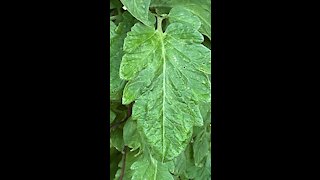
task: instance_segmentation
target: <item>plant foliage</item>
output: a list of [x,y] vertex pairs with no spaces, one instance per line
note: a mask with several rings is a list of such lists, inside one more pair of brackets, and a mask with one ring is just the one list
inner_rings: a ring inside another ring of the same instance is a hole
[[110,0],[110,100],[110,179],[157,180],[193,179],[206,180],[211,179],[211,45],[211,0]]

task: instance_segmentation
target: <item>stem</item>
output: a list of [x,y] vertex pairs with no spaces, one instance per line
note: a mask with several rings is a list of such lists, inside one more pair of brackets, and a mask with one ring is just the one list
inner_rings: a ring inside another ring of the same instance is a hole
[[162,29],[162,22],[163,18],[159,16],[157,16],[157,30],[161,32],[163,32]]
[[117,16],[112,16],[111,15],[110,20],[116,20],[117,18]]
[[125,171],[126,159],[126,155],[127,149],[126,151],[126,147],[125,145],[124,150],[123,159],[121,172],[120,176],[120,180],[123,180],[124,175]]

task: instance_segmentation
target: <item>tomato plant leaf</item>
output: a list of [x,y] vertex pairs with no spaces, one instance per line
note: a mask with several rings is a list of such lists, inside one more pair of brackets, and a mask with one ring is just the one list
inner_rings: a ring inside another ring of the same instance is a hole
[[117,128],[113,130],[111,130],[110,135],[110,144],[117,149],[117,150],[122,152],[124,147],[123,136],[123,130],[121,128]]
[[180,154],[186,146],[192,134],[192,127],[195,125],[201,126],[203,123],[198,104],[199,101],[210,102],[210,82],[207,75],[210,73],[210,50],[201,44],[203,41],[203,37],[195,28],[179,23],[173,23],[169,25],[164,33],[160,30],[137,23],[128,34],[124,43],[124,51],[125,51],[120,68],[120,77],[129,81],[125,87],[122,102],[128,104],[135,100],[133,108],[133,119],[137,119],[137,125],[143,137],[151,148],[154,156],[163,161],[171,160]]
[[194,15],[189,11],[184,8],[185,7],[178,6],[173,8],[172,8],[168,16],[169,16],[169,20],[171,23],[178,22],[184,24],[186,24],[198,30],[201,26],[201,23],[198,17]]
[[126,123],[123,129],[123,137],[125,145],[133,149],[130,151],[133,151],[137,149],[141,146],[140,143],[140,138],[138,130],[137,132],[136,121],[134,121],[130,118],[129,118]]
[[211,21],[211,0],[111,0],[110,5],[110,118],[110,179],[135,180],[147,179],[162,180],[204,180],[211,179],[211,45]]
[[172,175],[171,175],[169,171],[170,167],[171,166],[167,163],[162,163],[155,160],[146,156],[142,157],[144,158],[141,158],[137,161],[132,164],[131,168],[134,172],[132,178],[132,180],[150,179],[157,180],[174,180]]
[[199,18],[201,22],[201,26],[199,30],[201,33],[205,35],[211,40],[211,0],[152,0],[150,6],[153,7],[159,8],[170,7],[181,7],[187,10],[198,17]]
[[[140,155],[136,156],[137,152],[136,151],[130,152],[129,151],[126,153],[125,166],[125,167],[123,175],[123,180],[131,180],[134,172],[131,168],[132,164],[141,158],[142,155]],[[122,159],[119,163],[118,167],[119,167],[118,171],[117,171],[114,179],[117,180],[119,180],[121,175],[123,162],[124,159]]]
[[133,16],[144,24],[148,26],[153,26],[155,23],[155,17],[151,13],[149,10],[150,2],[150,0],[121,0],[121,1],[126,8]]

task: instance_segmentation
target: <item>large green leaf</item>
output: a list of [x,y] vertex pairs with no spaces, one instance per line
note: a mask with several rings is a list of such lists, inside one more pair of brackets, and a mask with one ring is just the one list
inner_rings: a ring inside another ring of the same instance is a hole
[[201,23],[201,28],[198,30],[205,35],[211,40],[211,0],[152,0],[150,6],[153,7],[159,8],[176,7],[180,7],[185,9],[189,11],[200,19]]
[[168,26],[165,32],[138,23],[132,29],[125,40],[124,47],[125,54],[120,67],[120,78],[130,81],[125,86],[122,100],[123,104],[128,104],[135,101],[132,117],[137,121],[137,127],[140,133],[150,147],[152,155],[158,159],[165,161],[171,160],[179,155],[185,148],[189,141],[192,134],[192,129],[194,125],[199,126],[203,125],[202,117],[199,109],[198,102],[210,102],[210,82],[207,75],[211,72],[210,64],[211,60],[211,54],[209,49],[202,45],[203,37],[194,27],[179,23],[173,23]]
[[122,3],[133,16],[144,24],[148,26],[153,26],[155,23],[155,16],[150,13],[149,8],[150,4],[150,0],[121,0]]

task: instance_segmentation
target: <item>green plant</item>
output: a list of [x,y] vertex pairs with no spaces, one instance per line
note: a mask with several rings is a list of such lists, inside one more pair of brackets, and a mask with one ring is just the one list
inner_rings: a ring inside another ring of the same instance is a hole
[[211,51],[211,0],[111,0],[110,5],[110,99],[110,179],[124,179],[145,180],[195,179],[204,180],[211,179]]

